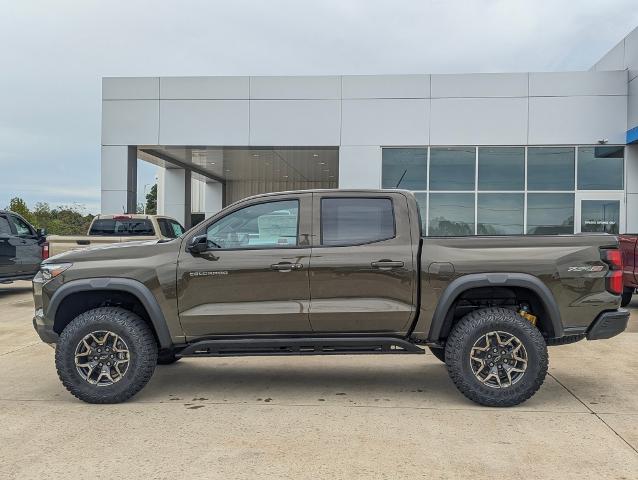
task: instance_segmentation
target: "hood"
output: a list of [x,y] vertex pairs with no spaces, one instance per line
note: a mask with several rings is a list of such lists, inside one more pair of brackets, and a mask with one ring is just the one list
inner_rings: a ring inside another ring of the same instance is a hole
[[181,238],[177,238],[169,241],[156,239],[152,240],[123,242],[74,250],[67,251],[51,257],[42,263],[78,262],[108,259],[144,258],[158,253],[158,250],[166,247],[178,249],[181,242]]

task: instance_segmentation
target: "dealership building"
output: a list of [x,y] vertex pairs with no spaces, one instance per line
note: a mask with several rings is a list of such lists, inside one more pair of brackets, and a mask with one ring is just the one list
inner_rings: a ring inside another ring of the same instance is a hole
[[101,212],[132,212],[136,209],[138,159],[158,165],[158,213],[173,216],[188,226],[245,197],[263,192],[321,188],[400,188],[414,191],[421,207],[424,232],[431,235],[506,234],[554,234],[593,231],[638,232],[638,32],[636,28],[588,71],[572,72],[530,73],[292,76],[103,78],[102,95]]

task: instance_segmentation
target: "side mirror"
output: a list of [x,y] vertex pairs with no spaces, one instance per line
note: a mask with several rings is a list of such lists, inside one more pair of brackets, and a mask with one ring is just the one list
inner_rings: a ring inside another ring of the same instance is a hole
[[47,233],[46,229],[42,228],[40,228],[36,230],[36,234],[38,238],[42,238],[46,237]]
[[207,235],[197,235],[191,239],[187,249],[190,253],[195,254],[200,254],[208,250]]

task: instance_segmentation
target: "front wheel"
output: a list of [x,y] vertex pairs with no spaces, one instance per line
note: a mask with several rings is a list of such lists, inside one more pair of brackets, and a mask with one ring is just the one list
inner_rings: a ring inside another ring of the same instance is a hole
[[631,301],[634,291],[633,287],[632,289],[625,288],[623,291],[621,298],[621,307],[626,307]]
[[446,343],[446,362],[449,374],[458,389],[469,399],[482,405],[504,407],[517,405],[530,398],[541,386],[546,376],[548,365],[548,354],[545,340],[536,327],[513,311],[502,308],[490,308],[473,311],[462,318],[454,327]]
[[68,391],[79,399],[89,403],[105,404],[124,402],[141,390],[151,378],[157,362],[157,345],[154,336],[147,323],[136,314],[118,307],[100,307],[83,313],[70,322],[62,332],[56,346],[55,361],[59,377]]

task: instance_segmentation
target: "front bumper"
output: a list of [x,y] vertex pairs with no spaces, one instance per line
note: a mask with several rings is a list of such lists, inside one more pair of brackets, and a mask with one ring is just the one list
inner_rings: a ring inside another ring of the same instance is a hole
[[616,310],[603,312],[596,318],[587,331],[586,338],[590,340],[608,339],[621,333],[626,329],[630,315],[629,311],[623,308]]
[[34,316],[33,321],[33,325],[37,333],[43,342],[48,344],[53,345],[57,343],[59,338],[58,334],[53,330],[53,325],[47,322],[42,309],[37,309]]

